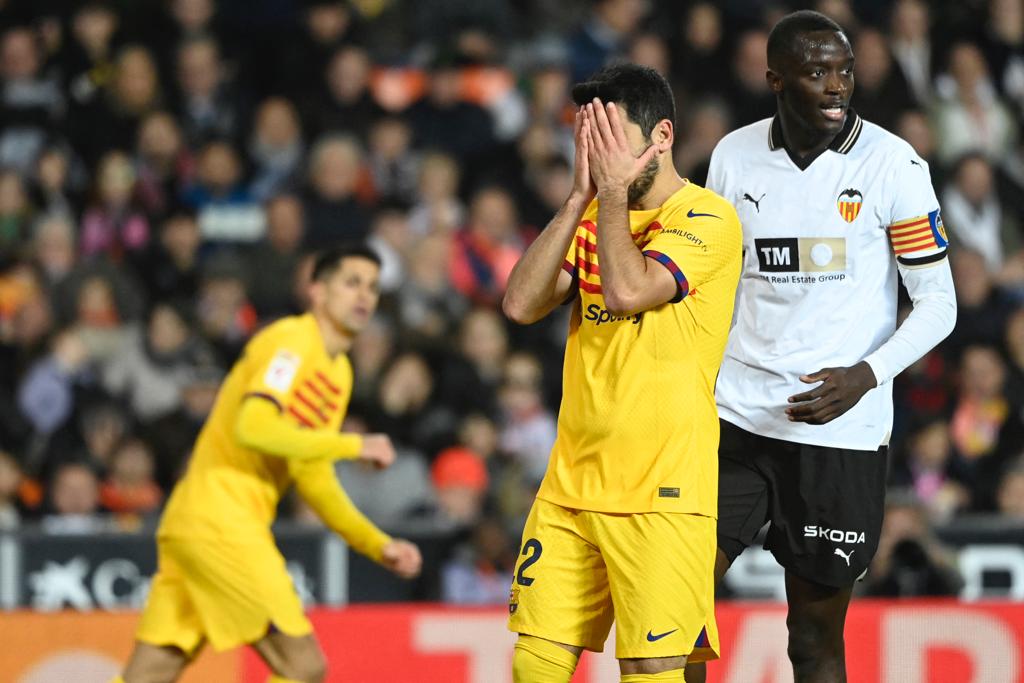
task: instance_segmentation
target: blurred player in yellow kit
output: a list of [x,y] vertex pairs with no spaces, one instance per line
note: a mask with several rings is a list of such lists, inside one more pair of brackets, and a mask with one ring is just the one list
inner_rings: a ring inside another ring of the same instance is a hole
[[361,459],[385,468],[394,461],[394,450],[387,436],[343,434],[339,431],[352,391],[352,370],[346,354],[356,334],[366,325],[378,304],[379,257],[363,245],[346,245],[319,255],[312,270],[311,313],[279,320],[252,338],[222,386],[211,414],[198,439],[187,471],[170,498],[157,533],[158,567],[138,631],[136,645],[119,683],[169,683],[175,680],[207,640],[218,651],[249,643],[272,669],[271,683],[320,683],[327,666],[270,530],[280,497],[292,484],[323,521],[354,548],[406,579],[418,575],[422,559],[416,545],[386,536],[356,509],[336,478],[334,460]]
[[582,649],[601,651],[614,618],[622,682],[683,681],[685,663],[718,657],[718,637],[713,608],[719,426],[714,396],[715,379],[723,357],[741,265],[741,228],[734,208],[720,196],[678,177],[672,160],[675,108],[669,84],[654,69],[626,64],[606,68],[572,90],[577,105],[575,182],[570,198],[514,268],[504,302],[505,313],[518,322],[530,324],[570,300],[573,308],[566,347],[557,437],[543,482],[527,521],[509,600],[509,628],[519,634],[512,663],[515,683],[569,683]]

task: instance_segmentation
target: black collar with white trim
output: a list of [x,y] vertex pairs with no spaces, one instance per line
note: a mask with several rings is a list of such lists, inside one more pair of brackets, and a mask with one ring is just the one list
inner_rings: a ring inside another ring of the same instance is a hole
[[[855,146],[863,127],[863,120],[852,108],[848,108],[845,122],[843,127],[828,146],[827,149],[846,155]],[[802,170],[806,170],[810,165],[820,154],[800,157],[785,144],[781,121],[777,113],[773,118],[770,128],[768,141],[770,150],[775,151],[781,148],[785,150],[795,165]]]

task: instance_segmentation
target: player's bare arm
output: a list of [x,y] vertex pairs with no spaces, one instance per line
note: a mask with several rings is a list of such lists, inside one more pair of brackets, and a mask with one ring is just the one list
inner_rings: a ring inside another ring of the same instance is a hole
[[562,267],[565,255],[575,234],[581,217],[595,195],[596,189],[590,173],[588,159],[586,118],[581,110],[576,113],[574,128],[575,152],[574,184],[569,196],[559,211],[540,235],[525,252],[512,271],[503,301],[503,310],[507,317],[520,324],[530,324],[546,316],[567,298],[573,279]]
[[828,368],[799,377],[802,382],[810,384],[821,382],[814,389],[790,396],[788,402],[795,405],[785,409],[790,421],[819,425],[827,423],[849,411],[870,390],[878,385],[870,365],[864,360],[853,366]]
[[677,281],[668,270],[643,254],[633,241],[629,220],[629,187],[657,155],[671,149],[671,136],[635,151],[628,138],[618,109],[614,103],[603,103],[597,98],[586,106],[586,115],[590,169],[600,198],[597,224],[599,237],[597,245],[604,301],[612,315],[622,316],[644,311],[672,300],[678,293]]

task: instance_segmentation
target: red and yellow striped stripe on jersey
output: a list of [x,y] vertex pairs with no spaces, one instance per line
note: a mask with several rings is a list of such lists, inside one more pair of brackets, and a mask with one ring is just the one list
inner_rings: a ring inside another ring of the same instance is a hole
[[943,226],[941,217],[938,208],[928,214],[899,221],[892,224],[889,228],[890,239],[894,253],[898,256],[903,256],[945,248],[949,243]]
[[[574,245],[570,247],[570,253],[563,263],[562,269],[578,279],[579,289],[590,294],[601,294],[600,270],[597,251],[597,226],[592,220],[582,220],[579,224]],[[633,232],[633,241],[641,250],[664,228],[659,222],[654,221],[638,232]],[[656,252],[643,252],[663,263],[669,258]],[[673,272],[678,282],[682,276],[675,264]],[[573,251],[576,259],[571,261]],[[663,257],[659,260],[657,254]],[[681,283],[685,283],[684,276]]]

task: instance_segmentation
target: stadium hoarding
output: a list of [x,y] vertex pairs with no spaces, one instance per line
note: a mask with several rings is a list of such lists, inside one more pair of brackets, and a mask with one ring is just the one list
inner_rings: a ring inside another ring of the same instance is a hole
[[[905,601],[858,600],[851,607],[846,628],[849,680],[863,683],[1024,683],[1024,604],[1011,602]],[[508,683],[514,635],[505,630],[507,611],[501,607],[460,608],[431,605],[395,604],[313,609],[310,614],[330,664],[329,683],[349,683],[367,681],[414,683]],[[4,636],[5,654],[0,659],[0,681],[15,683],[49,683],[72,680],[78,683],[106,683],[130,650],[137,612],[66,611],[42,614],[28,611],[0,612],[0,631]],[[777,604],[722,602],[716,607],[724,651],[722,659],[708,667],[711,683],[788,683],[793,679],[785,651],[785,607]],[[183,682],[264,683],[266,671],[255,655],[248,649],[219,654],[204,652]],[[583,655],[575,683],[611,683],[619,681],[612,638],[605,653]]]

